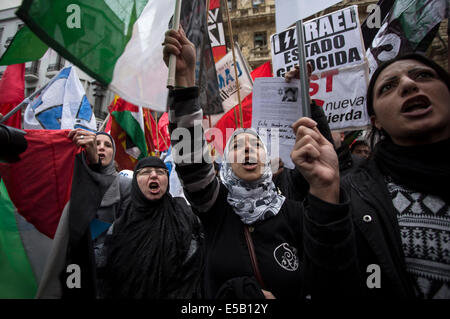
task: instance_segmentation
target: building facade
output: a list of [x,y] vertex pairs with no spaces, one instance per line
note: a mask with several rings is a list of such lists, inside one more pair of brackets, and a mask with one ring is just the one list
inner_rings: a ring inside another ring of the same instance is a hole
[[[230,41],[225,4],[227,5],[233,33],[234,42],[237,42],[251,69],[255,68],[266,62],[271,60],[270,43],[270,36],[276,32],[275,25],[275,0],[222,0],[222,8],[227,45],[230,49]],[[448,70],[448,19],[442,22],[438,33],[434,39],[428,50],[427,55]],[[367,7],[371,4],[376,4],[378,0],[343,0],[337,4],[305,19],[306,21],[321,15],[338,10],[350,5],[358,5],[358,12],[361,24],[366,19],[370,12]]]

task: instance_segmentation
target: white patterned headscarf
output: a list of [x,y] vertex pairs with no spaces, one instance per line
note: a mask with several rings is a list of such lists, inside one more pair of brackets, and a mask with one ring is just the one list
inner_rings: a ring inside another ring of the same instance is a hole
[[243,133],[248,133],[254,135],[260,140],[267,155],[267,148],[266,147],[254,129],[237,129],[227,142],[224,152],[223,162],[220,171],[221,180],[224,185],[229,191],[227,199],[228,203],[233,207],[234,211],[240,218],[244,224],[250,225],[260,220],[264,220],[277,214],[280,210],[284,202],[285,197],[277,193],[276,188],[272,180],[272,174],[269,157],[266,155],[266,161],[264,171],[260,179],[250,182],[245,181],[237,177],[234,173],[228,158],[230,146],[236,135]]

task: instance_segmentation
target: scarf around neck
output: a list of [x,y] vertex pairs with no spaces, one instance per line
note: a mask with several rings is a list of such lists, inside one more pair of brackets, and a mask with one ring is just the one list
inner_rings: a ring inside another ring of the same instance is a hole
[[374,159],[377,164],[384,175],[390,176],[396,183],[406,186],[414,190],[439,196],[447,202],[450,200],[450,193],[448,185],[450,178],[450,139],[445,140],[430,144],[414,146],[401,146],[394,144],[390,139],[386,139],[379,142],[374,149]]
[[247,133],[255,135],[261,142],[267,155],[267,149],[257,133],[252,129],[237,129],[229,139],[224,151],[224,159],[220,171],[221,180],[228,191],[227,201],[244,224],[249,225],[261,220],[264,220],[278,214],[285,200],[285,197],[277,193],[275,185],[272,180],[272,174],[269,157],[267,156],[263,174],[258,180],[251,182],[244,181],[236,176],[233,171],[228,158],[230,145],[236,135],[243,133]]

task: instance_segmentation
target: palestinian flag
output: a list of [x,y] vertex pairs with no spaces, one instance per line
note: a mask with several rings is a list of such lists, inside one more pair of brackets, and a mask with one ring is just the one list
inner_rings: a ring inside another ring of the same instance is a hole
[[[366,53],[369,63],[370,74],[372,74],[381,63],[392,59],[400,55],[413,52],[425,52],[431,43],[438,30],[440,22],[449,16],[449,0],[380,0],[378,3],[382,20],[380,29],[373,28],[373,21],[367,20],[362,24],[362,32],[367,49]],[[369,14],[368,19],[373,19]]]
[[[95,0],[24,0],[16,14],[41,41],[53,49],[69,61],[131,103],[158,111],[166,111],[168,70],[163,61],[161,45],[175,9],[175,0]],[[197,83],[208,96],[203,102],[208,114],[221,112],[221,106],[217,97],[218,87],[212,84],[217,83],[207,29],[205,1],[199,0],[193,1],[182,1],[181,24],[190,40],[194,42],[198,50],[197,55]],[[36,60],[36,53],[29,50],[21,52],[11,48],[22,48],[28,45],[26,36],[35,42],[39,42],[24,31],[21,38],[15,38],[8,53],[7,64],[15,63],[14,58],[21,61],[25,59],[24,54],[30,53],[30,59]],[[42,43],[37,46],[42,48]]]
[[134,167],[137,161],[151,154],[154,149],[153,145],[148,144],[146,137],[143,110],[142,108],[128,102],[121,98],[118,98],[113,104],[111,108],[111,134],[116,144],[116,154],[115,159],[119,166],[120,170],[126,169],[133,170]]
[[71,140],[67,138],[68,130],[28,130],[25,136],[28,144],[27,150],[21,154],[19,162],[8,164],[0,163],[0,298],[34,298],[37,288],[42,277],[45,265],[59,221],[62,212],[70,197],[75,155],[77,151]]

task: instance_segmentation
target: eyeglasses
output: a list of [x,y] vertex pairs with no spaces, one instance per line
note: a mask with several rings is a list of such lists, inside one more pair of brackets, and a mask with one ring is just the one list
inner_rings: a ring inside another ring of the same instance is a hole
[[156,175],[161,176],[166,175],[168,171],[167,169],[159,168],[143,168],[138,170],[137,169],[136,173],[138,177],[141,176],[150,176],[153,171],[154,173],[155,171]]

